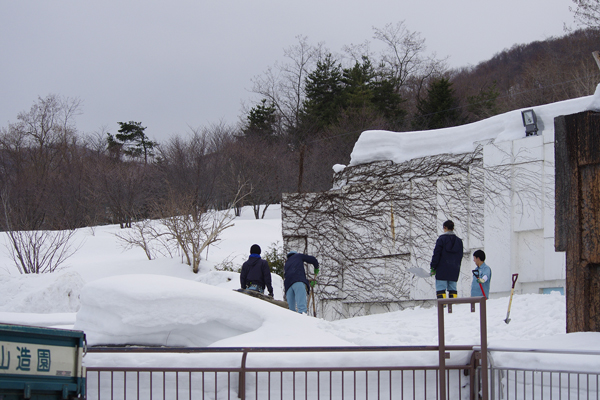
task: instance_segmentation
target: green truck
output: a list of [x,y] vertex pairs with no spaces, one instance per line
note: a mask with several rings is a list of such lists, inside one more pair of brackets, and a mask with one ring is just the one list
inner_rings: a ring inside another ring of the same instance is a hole
[[85,368],[83,364],[86,342],[84,333],[80,331],[5,324],[0,323],[0,400],[11,400],[24,399],[39,400],[62,399],[85,399]]

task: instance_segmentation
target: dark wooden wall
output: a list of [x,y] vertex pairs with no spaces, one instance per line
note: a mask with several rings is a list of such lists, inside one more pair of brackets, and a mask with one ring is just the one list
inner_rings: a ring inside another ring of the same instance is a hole
[[592,331],[600,331],[600,113],[589,111],[555,118],[555,163],[556,169],[555,182],[556,186],[555,243],[555,251],[566,251],[566,272],[567,332]]

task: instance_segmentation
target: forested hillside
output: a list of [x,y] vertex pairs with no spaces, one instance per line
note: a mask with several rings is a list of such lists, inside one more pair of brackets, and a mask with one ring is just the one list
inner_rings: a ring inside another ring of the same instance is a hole
[[[593,94],[596,86],[600,81],[600,71],[592,56],[592,52],[600,50],[600,33],[596,29],[578,30],[566,36],[528,44],[516,45],[495,55],[492,59],[481,63],[474,67],[464,68],[451,72],[456,94],[461,100],[469,122],[494,115],[488,111],[494,107],[487,106],[486,100],[490,100],[490,94],[498,94],[494,104],[495,112],[501,113],[519,108],[535,106]],[[474,100],[484,100],[478,105],[474,105]]]
[[16,116],[16,121],[0,129],[0,194],[2,210],[0,225],[2,230],[62,229],[111,223],[129,227],[133,221],[190,213],[200,215],[208,209],[253,204],[258,219],[264,210],[260,206],[279,202],[282,192],[330,190],[333,164],[347,164],[354,144],[361,132],[368,129],[384,129],[398,131],[435,129],[472,122],[511,110],[593,94],[600,79],[600,72],[591,55],[599,43],[600,35],[596,29],[579,30],[561,37],[514,47],[501,51],[488,61],[455,70],[448,69],[444,60],[427,55],[424,39],[400,23],[374,30],[381,52],[375,53],[366,46],[347,46],[340,56],[301,37],[285,51],[286,59],[275,63],[251,83],[260,100],[243,112],[238,127],[220,123],[195,129],[160,143],[150,140],[144,133],[143,121],[122,121],[118,132],[83,133],[73,124],[81,101],[52,94],[36,100],[31,108]]

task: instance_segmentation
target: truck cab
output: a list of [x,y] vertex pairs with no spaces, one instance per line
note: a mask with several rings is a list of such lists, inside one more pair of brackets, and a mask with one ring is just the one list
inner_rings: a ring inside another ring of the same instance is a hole
[[85,378],[86,374],[83,359],[86,344],[85,335],[82,331],[37,327],[7,324],[0,324],[0,400],[32,399],[33,400],[68,399],[85,398]]

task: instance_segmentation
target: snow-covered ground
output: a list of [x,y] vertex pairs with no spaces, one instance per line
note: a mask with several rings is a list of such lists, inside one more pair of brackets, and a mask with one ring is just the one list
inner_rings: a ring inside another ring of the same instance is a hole
[[[249,347],[272,346],[368,346],[437,345],[437,308],[422,308],[347,319],[333,322],[301,315],[263,301],[235,292],[239,285],[239,273],[213,270],[223,260],[230,260],[237,267],[247,258],[251,244],[258,243],[265,250],[282,241],[280,207],[271,205],[264,220],[255,220],[250,209],[244,209],[241,217],[235,220],[235,225],[224,232],[221,241],[210,249],[199,274],[193,274],[188,266],[175,259],[166,258],[148,261],[141,249],[123,250],[114,234],[121,232],[117,225],[80,229],[75,239],[82,245],[63,270],[52,274],[34,275],[20,275],[6,254],[0,255],[0,322],[63,328],[73,328],[85,331],[89,345],[108,344],[131,344],[181,346]],[[565,298],[557,293],[546,295],[514,295],[509,324],[505,322],[509,298],[492,299],[487,302],[487,324],[489,346],[552,349],[600,350],[600,333],[565,334]],[[471,313],[469,305],[455,305],[452,314],[445,314],[446,344],[479,345],[479,312]],[[149,355],[119,357],[88,354],[86,364],[92,365],[153,363]],[[437,362],[436,354],[425,355],[415,353],[402,359],[404,363],[414,362],[420,365]],[[274,275],[275,298],[282,299],[282,279]],[[367,356],[363,354],[360,363],[381,363],[380,356]],[[336,356],[323,356],[323,363],[336,362]],[[506,353],[498,360],[513,361],[516,357]],[[535,364],[541,362],[538,355],[530,361]],[[450,361],[462,363],[465,356]],[[600,368],[590,360],[590,368]]]

